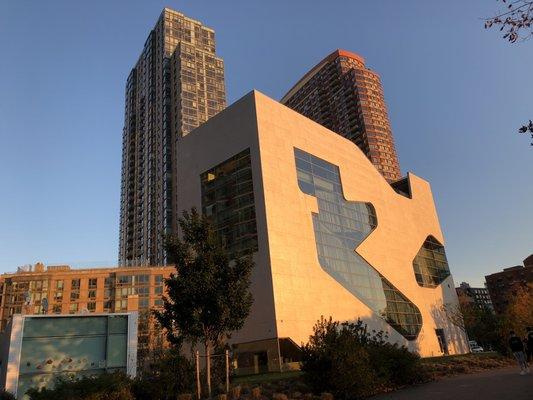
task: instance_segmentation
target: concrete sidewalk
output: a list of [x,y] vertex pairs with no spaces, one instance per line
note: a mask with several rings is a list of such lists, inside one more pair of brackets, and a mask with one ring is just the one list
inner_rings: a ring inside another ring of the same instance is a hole
[[438,381],[409,388],[388,394],[372,397],[372,400],[459,400],[465,399],[486,400],[533,400],[533,373],[521,376],[517,367],[508,368],[486,371],[479,373],[446,378]]

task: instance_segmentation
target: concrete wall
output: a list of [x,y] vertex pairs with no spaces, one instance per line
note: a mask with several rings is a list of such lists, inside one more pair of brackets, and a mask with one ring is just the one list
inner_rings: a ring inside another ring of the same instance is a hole
[[274,300],[272,285],[272,274],[270,269],[268,233],[266,227],[266,219],[263,192],[259,145],[257,135],[257,122],[253,95],[249,94],[220,113],[179,141],[178,146],[178,175],[177,190],[179,215],[194,206],[201,211],[201,186],[200,175],[204,172],[244,150],[250,147],[259,247],[259,251],[254,254],[255,268],[252,275],[252,289],[254,300],[251,313],[243,329],[235,333],[232,338],[234,342],[245,342],[273,338],[277,336]]

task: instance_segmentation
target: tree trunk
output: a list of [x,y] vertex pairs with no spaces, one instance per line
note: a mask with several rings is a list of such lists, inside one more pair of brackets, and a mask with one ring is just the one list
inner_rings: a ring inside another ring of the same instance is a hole
[[200,373],[200,361],[199,352],[200,351],[196,350],[195,355],[196,379],[197,393],[197,400],[201,400],[201,392]]
[[211,398],[211,392],[212,394],[211,387],[211,363],[210,354],[209,341],[205,342],[206,362],[206,375],[207,387],[208,397]]

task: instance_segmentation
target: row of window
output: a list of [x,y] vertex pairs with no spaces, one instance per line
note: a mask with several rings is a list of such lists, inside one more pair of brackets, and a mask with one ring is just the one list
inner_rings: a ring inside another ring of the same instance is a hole
[[[135,286],[150,285],[150,274],[142,274],[140,275],[120,275],[115,278],[113,277],[105,277],[104,282],[104,287],[109,287],[115,285],[133,285]],[[49,280],[38,280],[36,281],[16,281],[6,287],[14,291],[24,291],[29,290],[30,292],[47,291]],[[98,289],[98,278],[88,278],[88,289]],[[81,286],[81,279],[71,279],[71,290],[79,290]],[[163,275],[154,275],[154,285],[163,285]],[[55,280],[55,290],[64,290],[64,280]]]
[[228,250],[233,257],[244,253],[257,251],[258,247],[254,197],[251,166],[250,150],[247,149],[211,169],[201,174],[202,204],[203,213],[207,215],[212,221],[216,231],[222,243]]

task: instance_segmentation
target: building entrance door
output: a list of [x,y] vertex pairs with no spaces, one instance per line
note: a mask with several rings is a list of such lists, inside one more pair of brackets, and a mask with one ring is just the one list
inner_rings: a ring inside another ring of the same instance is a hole
[[445,334],[444,333],[444,329],[440,328],[435,329],[441,352],[446,355],[450,354],[449,353],[448,346]]

